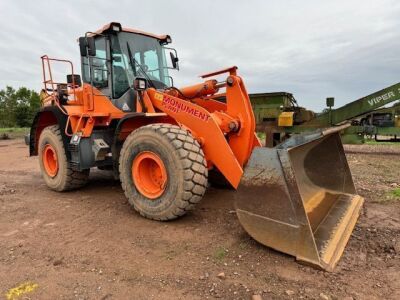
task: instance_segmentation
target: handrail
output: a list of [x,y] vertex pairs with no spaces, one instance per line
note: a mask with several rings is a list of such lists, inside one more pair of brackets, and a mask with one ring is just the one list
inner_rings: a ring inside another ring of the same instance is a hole
[[[43,77],[44,91],[47,95],[53,98],[55,104],[63,113],[67,115],[67,113],[64,109],[60,103],[59,99],[54,94],[57,89],[57,85],[61,84],[65,84],[72,92],[75,101],[77,99],[76,94],[76,88],[74,68],[72,61],[68,60],[52,58],[48,57],[48,55],[41,56]],[[61,62],[69,64],[71,69],[72,79],[72,85],[64,82],[54,82],[53,77],[51,66],[51,62],[55,62]],[[70,94],[68,91],[68,95]],[[51,93],[48,92],[51,91]]]

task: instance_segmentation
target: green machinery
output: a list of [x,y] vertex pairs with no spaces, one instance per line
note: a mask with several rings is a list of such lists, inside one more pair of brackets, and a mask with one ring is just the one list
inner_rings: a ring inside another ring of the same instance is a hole
[[322,113],[317,114],[298,105],[292,94],[283,92],[279,93],[272,93],[250,94],[250,97],[256,118],[257,126],[257,130],[266,133],[266,145],[271,147],[281,142],[292,133],[299,133],[339,125],[343,125],[342,137],[343,143],[363,143],[366,135],[374,136],[377,141],[380,141],[379,136],[390,136],[392,141],[400,141],[400,107],[399,103],[391,107],[382,108],[383,106],[400,99],[400,83],[398,83],[349,103],[334,110],[334,98],[327,98],[327,107]]
[[[364,115],[360,118],[353,120],[352,124],[353,126],[348,131],[353,130],[351,129],[355,128],[357,132],[360,127],[363,131],[364,135],[374,137],[375,140],[379,142],[384,141],[396,142],[400,142],[400,102],[398,102],[393,105],[394,106],[377,109],[368,114]],[[381,137],[389,137],[389,139],[387,138],[382,139]],[[348,133],[347,136],[352,137]]]

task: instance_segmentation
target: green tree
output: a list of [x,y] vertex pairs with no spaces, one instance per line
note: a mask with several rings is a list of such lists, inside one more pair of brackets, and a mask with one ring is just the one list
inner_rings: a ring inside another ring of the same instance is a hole
[[34,116],[37,111],[40,107],[40,99],[39,95],[35,91],[27,89],[26,87],[22,87],[17,90],[7,85],[6,89],[0,90],[0,127],[27,127],[31,125]]
[[11,127],[15,126],[15,121],[14,110],[16,106],[15,90],[12,87],[8,86],[5,89],[0,91],[0,126],[3,127]]

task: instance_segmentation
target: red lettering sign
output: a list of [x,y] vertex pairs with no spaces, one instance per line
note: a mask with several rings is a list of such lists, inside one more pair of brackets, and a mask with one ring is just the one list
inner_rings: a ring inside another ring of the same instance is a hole
[[193,108],[184,103],[184,101],[176,99],[174,99],[164,95],[163,99],[162,104],[165,108],[175,113],[178,113],[183,112],[191,115],[204,121],[208,121],[208,120],[210,116],[206,113],[203,112],[195,108]]

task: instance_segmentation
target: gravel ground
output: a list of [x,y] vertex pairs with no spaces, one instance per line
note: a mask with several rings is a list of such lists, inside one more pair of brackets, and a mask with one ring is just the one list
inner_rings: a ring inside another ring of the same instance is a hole
[[363,144],[365,145],[344,145],[344,148],[347,153],[355,153],[374,154],[382,155],[387,154],[400,155],[400,145],[369,145]]
[[[250,299],[253,295],[259,295],[265,299],[400,299],[400,202],[391,191],[400,187],[400,156],[393,154],[358,153],[366,146],[345,148],[352,152],[347,155],[357,189],[366,200],[363,211],[341,260],[334,272],[329,273],[299,264],[291,257],[272,250],[257,243],[249,237],[239,224],[233,211],[232,191],[210,189],[197,209],[179,220],[166,223],[155,222],[142,218],[130,208],[119,185],[110,174],[98,171],[92,173],[89,185],[79,191],[60,193],[49,191],[41,178],[36,157],[28,158],[27,149],[22,140],[0,141],[0,297],[10,298],[20,293],[19,299]],[[374,153],[378,146],[369,146]]]

